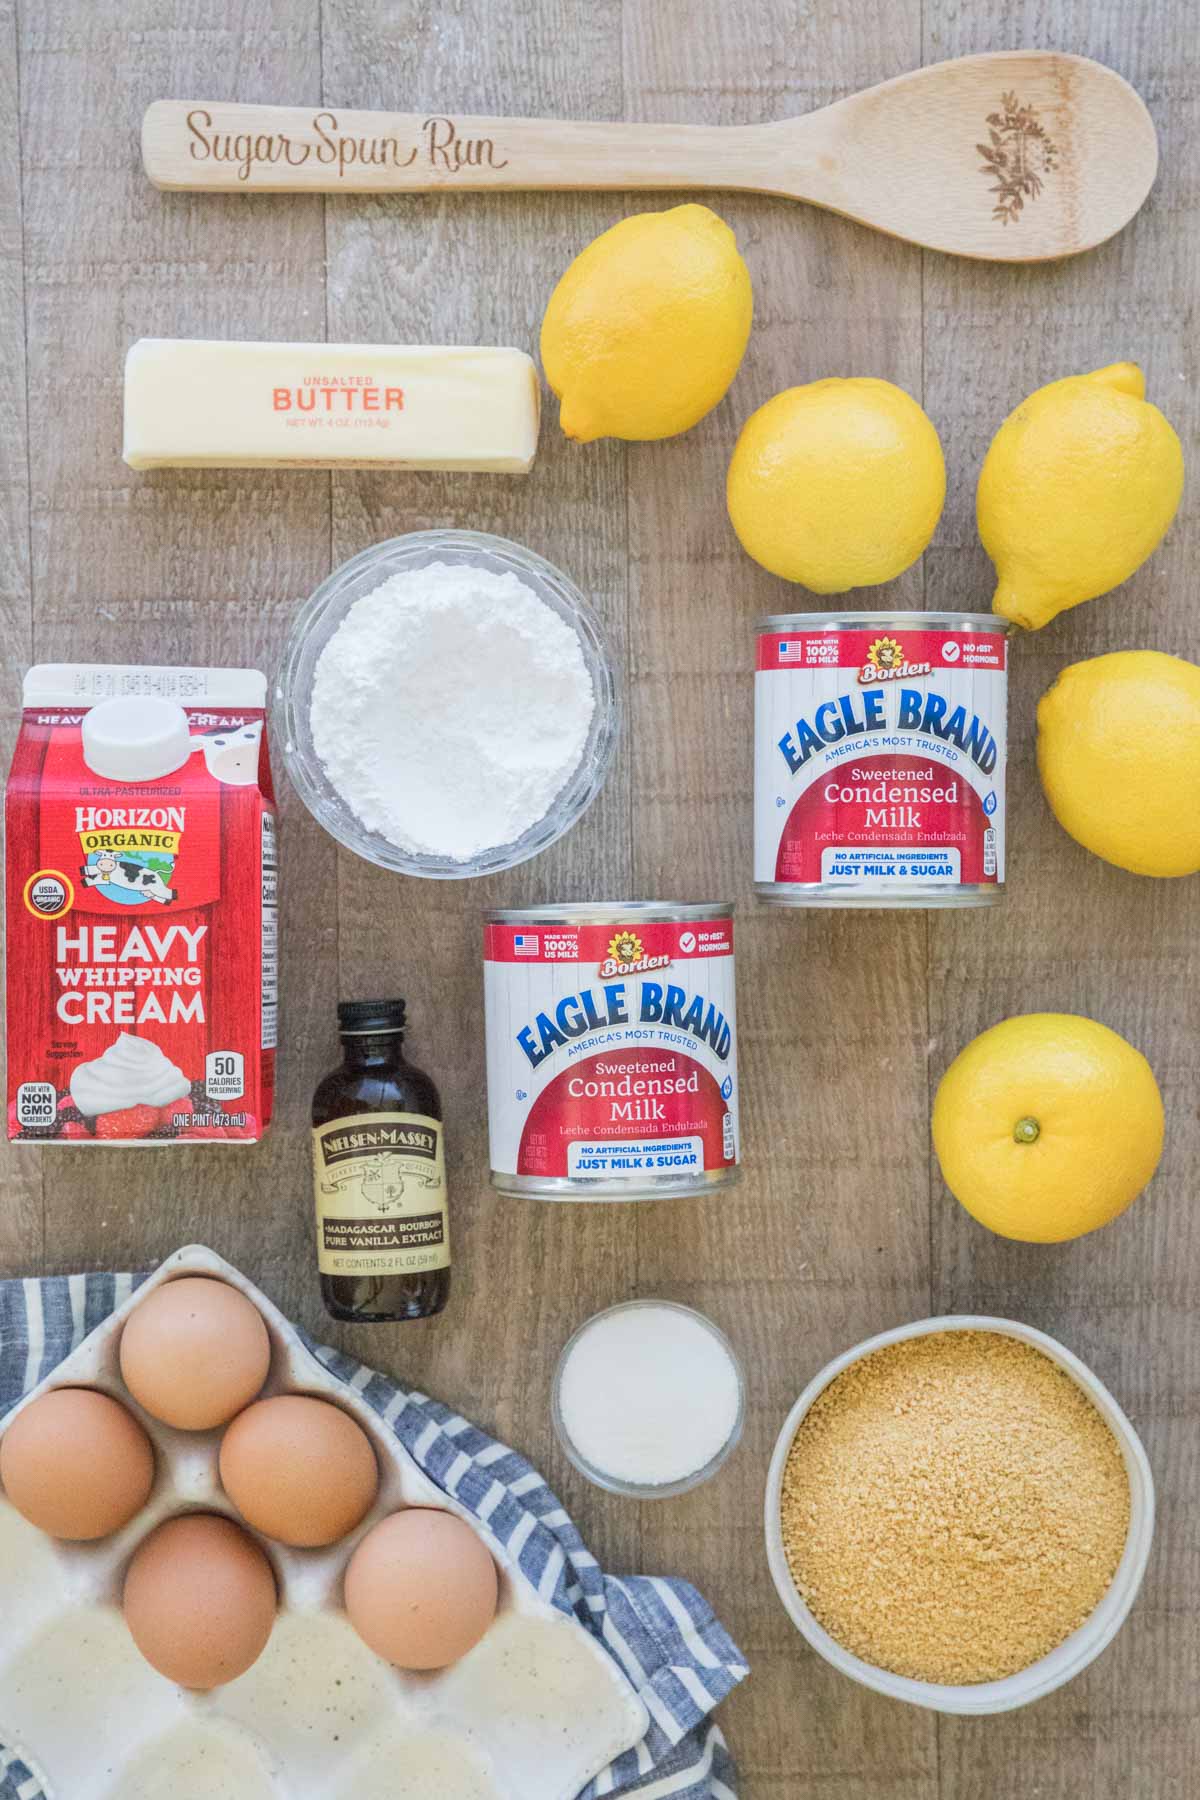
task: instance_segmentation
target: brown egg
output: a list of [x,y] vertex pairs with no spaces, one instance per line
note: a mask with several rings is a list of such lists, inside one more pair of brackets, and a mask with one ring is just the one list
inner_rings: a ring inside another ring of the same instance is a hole
[[261,1391],[267,1376],[272,1348],[264,1321],[253,1303],[229,1284],[213,1278],[185,1277],[160,1285],[131,1312],[120,1339],[120,1366],[123,1379],[134,1398],[156,1419],[185,1431],[200,1431],[226,1424]]
[[359,1524],[375,1500],[379,1477],[374,1450],[364,1430],[338,1406],[305,1396],[284,1395],[257,1402],[241,1413],[228,1428],[221,1445],[219,1464],[222,1485],[244,1519],[262,1534],[297,1548],[332,1544]]
[[272,1567],[260,1546],[229,1519],[195,1513],[169,1520],[143,1540],[126,1572],[122,1604],[126,1623],[141,1654],[161,1675],[183,1687],[207,1690],[237,1678],[255,1663],[268,1642],[276,1615],[277,1595]]
[[498,1601],[498,1576],[492,1557],[475,1531],[457,1516],[434,1509],[415,1508],[391,1515],[373,1528],[356,1548],[345,1573],[344,1602],[351,1624],[370,1649],[387,1661],[407,1670],[439,1669],[457,1661],[481,1639],[494,1619]]
[[55,1538],[92,1541],[106,1536],[127,1524],[145,1504],[154,1480],[154,1452],[144,1429],[121,1404],[101,1392],[85,1388],[61,1388],[48,1391],[14,1417],[0,1442],[0,1482],[11,1504],[32,1524]]

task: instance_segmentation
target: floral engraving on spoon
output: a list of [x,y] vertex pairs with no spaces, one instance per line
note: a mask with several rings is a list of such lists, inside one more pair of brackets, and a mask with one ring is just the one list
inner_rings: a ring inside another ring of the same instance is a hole
[[1043,177],[1056,169],[1058,152],[1034,108],[1020,103],[1014,91],[1002,95],[1000,109],[987,115],[989,143],[979,143],[976,147],[983,160],[980,171],[994,182],[989,191],[997,197],[992,216],[1003,224],[1018,223],[1027,200],[1034,200],[1042,191]]

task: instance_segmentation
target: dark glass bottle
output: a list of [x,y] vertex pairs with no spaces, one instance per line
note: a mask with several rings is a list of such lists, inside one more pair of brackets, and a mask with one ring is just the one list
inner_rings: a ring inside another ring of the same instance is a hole
[[321,1290],[327,1310],[335,1318],[351,1322],[395,1322],[430,1317],[443,1309],[450,1289],[450,1259],[440,1097],[431,1078],[404,1059],[405,1000],[342,1002],[337,1009],[344,1061],[318,1084],[312,1104],[314,1183]]

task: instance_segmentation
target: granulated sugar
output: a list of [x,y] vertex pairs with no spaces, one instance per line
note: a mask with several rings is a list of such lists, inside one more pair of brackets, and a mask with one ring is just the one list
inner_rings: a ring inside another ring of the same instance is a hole
[[1129,1484],[1119,1446],[1093,1404],[1070,1377],[1036,1348],[995,1332],[942,1332],[884,1347],[848,1368],[821,1394],[801,1423],[785,1470],[781,1525],[793,1580],[814,1616],[843,1647],[876,1666],[917,1680],[956,1684],[981,1683],[1013,1675],[1056,1647],[1091,1614],[1110,1584],[1124,1549],[1130,1516]]
[[353,605],[317,660],[310,703],[313,743],[328,778],[363,825],[402,850],[463,860],[512,841],[545,816],[581,761],[595,709],[595,692],[578,636],[569,623],[515,574],[473,566],[438,563],[392,575]]

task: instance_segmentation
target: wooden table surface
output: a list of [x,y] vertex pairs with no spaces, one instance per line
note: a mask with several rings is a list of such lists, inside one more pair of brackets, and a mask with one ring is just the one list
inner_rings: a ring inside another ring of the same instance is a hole
[[[723,473],[740,421],[777,389],[830,374],[887,376],[923,400],[947,448],[950,498],[932,549],[904,578],[851,604],[985,609],[991,573],[974,532],[973,484],[989,435],[1019,398],[1045,380],[1131,356],[1195,457],[1200,45],[1189,0],[989,0],[520,0],[256,0],[0,0],[0,622],[3,722],[11,742],[23,668],[43,658],[275,665],[296,607],[335,563],[391,534],[454,523],[516,537],[571,572],[604,614],[627,673],[627,731],[605,795],[575,832],[534,863],[487,884],[407,882],[337,851],[284,783],[282,1105],[268,1142],[253,1151],[4,1152],[0,1274],[146,1265],[191,1240],[227,1255],[303,1325],[470,1414],[540,1462],[607,1567],[688,1575],[709,1597],[747,1652],[753,1676],[720,1713],[750,1800],[1174,1800],[1197,1792],[1200,1575],[1197,1278],[1197,882],[1139,880],[1092,859],[1057,829],[1039,793],[1031,744],[1035,700],[1071,659],[1130,646],[1195,655],[1196,503],[1186,504],[1165,546],[1127,587],[1014,646],[1009,892],[994,911],[791,914],[758,909],[751,891],[751,622],[763,612],[819,605],[745,559],[724,516]],[[567,445],[550,408],[532,477],[198,472],[136,476],[120,461],[122,357],[139,335],[534,344],[554,279],[589,238],[640,204],[618,195],[371,200],[164,196],[142,178],[136,136],[144,105],[163,96],[741,123],[798,113],[906,69],[960,53],[1023,45],[1089,52],[1138,85],[1162,134],[1163,173],[1146,209],[1124,235],[1089,257],[1027,270],[944,260],[782,200],[719,197],[755,279],[756,327],[732,395],[692,434],[658,446]],[[1069,1689],[1004,1720],[946,1722],[866,1694],[809,1654],[775,1598],[762,1551],[761,1496],[768,1456],[788,1405],[822,1362],[869,1333],[928,1313],[974,1310],[1024,1319],[1057,1335],[1099,1371],[1143,1432],[1160,1487],[1158,1542],[1139,1606],[1113,1648]],[[496,1198],[487,1186],[479,922],[482,905],[621,897],[738,900],[746,1179],[731,1197],[639,1207],[551,1207]],[[944,1190],[929,1154],[929,1099],[943,1067],[969,1037],[1005,1015],[1039,1009],[1081,1010],[1121,1030],[1150,1056],[1168,1103],[1167,1151],[1151,1191],[1108,1231],[1065,1248],[1018,1247],[976,1228]],[[409,997],[412,1050],[442,1084],[448,1120],[457,1258],[449,1312],[424,1325],[341,1330],[323,1316],[314,1271],[305,1108],[333,1054],[335,1000],[380,990]],[[751,1376],[747,1437],[721,1478],[691,1497],[641,1506],[590,1489],[552,1444],[547,1394],[559,1346],[590,1311],[637,1293],[695,1302],[735,1338]]]

